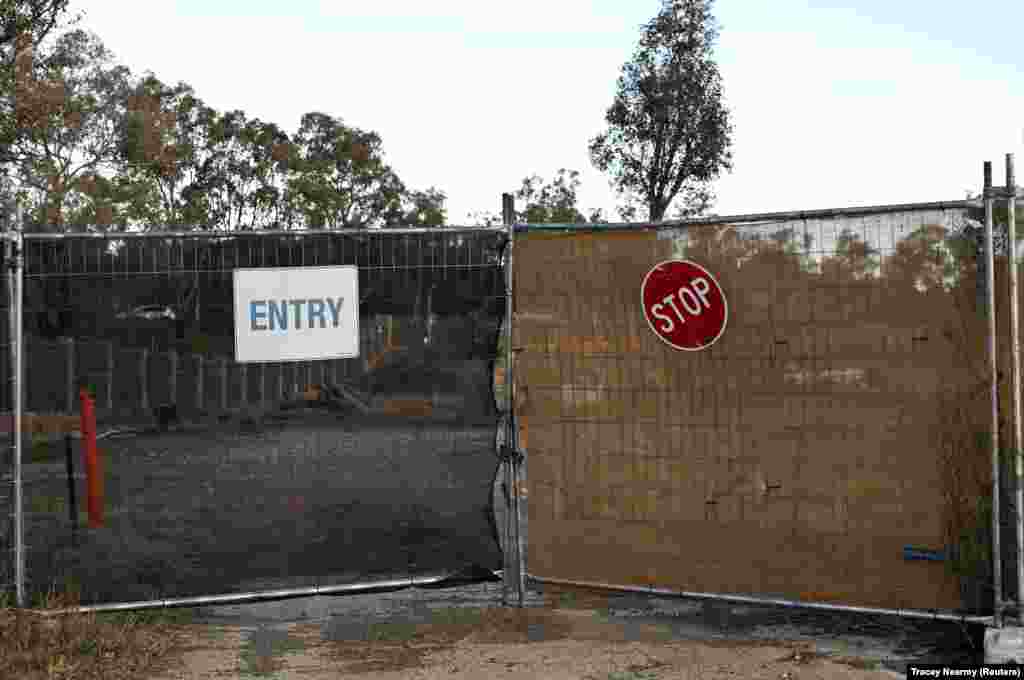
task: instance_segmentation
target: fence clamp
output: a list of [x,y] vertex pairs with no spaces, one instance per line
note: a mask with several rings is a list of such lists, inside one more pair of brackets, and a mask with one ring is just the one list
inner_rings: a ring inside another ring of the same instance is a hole
[[519,464],[525,459],[521,451],[515,448],[504,445],[501,445],[498,449],[498,458],[503,462],[511,461],[515,464]]
[[17,243],[12,241],[9,244],[9,256],[3,258],[3,265],[5,270],[10,271],[16,270],[19,266],[18,262],[21,254]]

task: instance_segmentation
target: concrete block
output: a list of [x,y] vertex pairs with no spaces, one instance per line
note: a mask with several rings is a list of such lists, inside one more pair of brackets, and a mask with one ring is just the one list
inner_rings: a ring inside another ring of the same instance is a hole
[[1024,628],[1018,627],[1005,627],[1001,628],[990,628],[986,630],[984,644],[985,664],[1018,663],[1024,663]]

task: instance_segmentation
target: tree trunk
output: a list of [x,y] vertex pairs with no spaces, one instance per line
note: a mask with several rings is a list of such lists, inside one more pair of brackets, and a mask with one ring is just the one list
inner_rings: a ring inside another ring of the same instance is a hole
[[663,218],[667,205],[663,205],[661,201],[653,200],[648,202],[649,217],[649,221],[654,222],[660,222]]

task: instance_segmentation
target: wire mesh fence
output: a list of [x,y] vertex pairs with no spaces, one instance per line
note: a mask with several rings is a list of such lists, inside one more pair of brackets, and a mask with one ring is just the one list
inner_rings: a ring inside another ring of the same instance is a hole
[[[283,234],[27,235],[24,242],[24,341],[27,432],[24,462],[27,585],[33,593],[53,586],[77,591],[84,602],[126,601],[310,585],[476,564],[495,569],[501,562],[491,505],[498,415],[493,376],[505,312],[504,230],[480,228]],[[247,364],[234,361],[233,273],[236,269],[353,266],[358,268],[359,357]],[[73,485],[85,488],[75,423],[82,388],[95,399],[105,517],[102,527],[90,527],[81,509],[68,507],[65,455],[70,441]]]

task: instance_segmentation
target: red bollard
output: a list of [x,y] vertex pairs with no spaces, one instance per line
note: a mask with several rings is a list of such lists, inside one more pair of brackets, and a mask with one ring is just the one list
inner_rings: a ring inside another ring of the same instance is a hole
[[84,387],[80,392],[81,430],[85,473],[86,471],[88,524],[89,528],[98,528],[103,526],[102,495],[102,479],[96,443],[95,403]]

